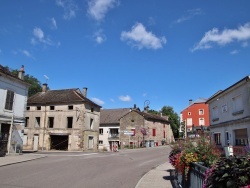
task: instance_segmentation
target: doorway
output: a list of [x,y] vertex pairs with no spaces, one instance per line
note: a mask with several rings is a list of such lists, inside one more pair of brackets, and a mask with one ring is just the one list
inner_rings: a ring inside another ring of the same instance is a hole
[[53,150],[62,150],[67,151],[68,149],[68,135],[52,135],[50,136],[51,138],[51,144],[50,149]]

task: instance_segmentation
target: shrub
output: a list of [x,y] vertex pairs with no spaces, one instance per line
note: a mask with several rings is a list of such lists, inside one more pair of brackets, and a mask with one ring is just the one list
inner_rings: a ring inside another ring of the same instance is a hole
[[169,155],[169,162],[174,166],[176,170],[186,176],[186,179],[189,172],[190,166],[192,162],[201,162],[203,166],[209,167],[217,161],[219,160],[220,156],[220,152],[216,148],[214,144],[209,141],[211,140],[207,137],[203,136],[195,140],[188,139],[186,140],[179,141],[171,145],[172,150]]
[[225,188],[223,187],[231,188],[235,188],[250,187],[250,158],[248,157],[246,158],[234,156],[232,156],[225,158],[221,158],[218,162],[205,172],[205,179],[203,188]]

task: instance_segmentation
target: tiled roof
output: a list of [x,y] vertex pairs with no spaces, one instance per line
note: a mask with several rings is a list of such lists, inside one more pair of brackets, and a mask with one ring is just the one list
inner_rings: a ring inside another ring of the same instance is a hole
[[89,103],[96,106],[101,107],[90,100],[83,96],[79,89],[64,89],[62,90],[49,90],[45,92],[39,92],[32,96],[28,98],[27,104],[28,106],[33,105],[56,104],[63,104],[82,103]]
[[139,110],[132,110],[134,111],[141,115],[145,117],[145,119],[148,119],[160,121],[169,122],[166,118],[167,117],[162,117],[158,115],[148,113],[137,111]]
[[19,77],[11,73],[8,69],[4,67],[0,64],[0,73],[2,73],[15,79],[18,81],[23,83],[27,85],[31,85],[29,84],[23,80],[19,78],[17,78]]
[[120,120],[120,118],[124,116],[125,115],[130,112],[131,109],[129,108],[122,108],[118,109],[102,109],[100,113],[100,124],[119,124]]

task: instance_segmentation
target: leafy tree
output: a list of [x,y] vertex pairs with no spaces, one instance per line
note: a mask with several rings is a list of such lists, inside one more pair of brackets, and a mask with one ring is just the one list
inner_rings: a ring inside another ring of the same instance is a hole
[[[32,85],[29,88],[28,93],[28,97],[29,97],[37,93],[42,91],[42,89],[41,82],[36,78],[31,75],[28,74],[24,76],[24,81]],[[5,68],[12,74],[16,76],[18,76],[18,72],[20,71],[16,70],[18,69],[12,70],[7,66]]]
[[151,109],[152,110],[148,110],[148,113],[152,114],[159,115],[159,112]]
[[162,107],[161,111],[163,116],[168,116],[168,121],[169,119],[170,125],[171,127],[175,138],[178,138],[179,136],[179,132],[180,122],[178,114],[175,111],[174,113],[173,107],[169,106],[165,106],[163,107]]

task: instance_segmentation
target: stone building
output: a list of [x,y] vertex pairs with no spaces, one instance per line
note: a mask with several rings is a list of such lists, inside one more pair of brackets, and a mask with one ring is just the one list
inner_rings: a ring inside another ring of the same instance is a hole
[[82,93],[79,89],[48,90],[47,89],[47,84],[43,84],[43,91],[32,96],[28,99],[26,113],[26,123],[24,131],[24,137],[23,146],[25,150],[57,150],[80,151],[98,151],[98,142],[100,114],[100,110],[101,106],[97,105],[86,97],[87,92],[87,88],[84,88]]
[[130,112],[123,116],[120,120],[120,142],[121,148],[128,147],[143,147],[141,146],[150,147],[159,146],[165,144],[167,144],[173,141],[174,141],[173,133],[168,120],[165,118],[158,115],[150,114],[151,113],[142,112],[137,109],[132,109]]

